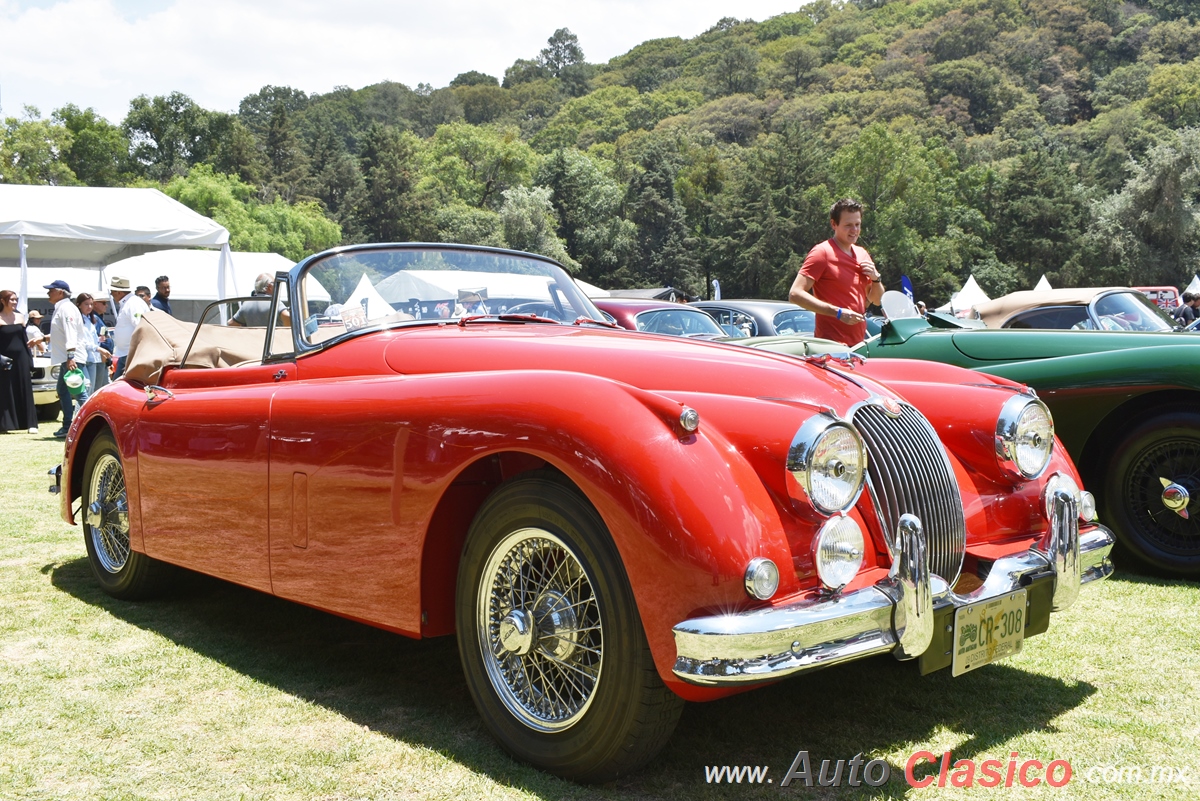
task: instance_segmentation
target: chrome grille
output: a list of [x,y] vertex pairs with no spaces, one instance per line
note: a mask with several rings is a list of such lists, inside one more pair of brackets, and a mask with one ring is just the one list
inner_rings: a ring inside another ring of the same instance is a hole
[[907,513],[916,515],[921,521],[926,533],[931,571],[954,585],[962,568],[966,535],[962,498],[951,466],[940,441],[929,422],[910,405],[900,404],[901,414],[895,418],[874,402],[859,407],[853,414],[853,423],[864,439],[868,452],[867,484],[890,546],[901,516]]

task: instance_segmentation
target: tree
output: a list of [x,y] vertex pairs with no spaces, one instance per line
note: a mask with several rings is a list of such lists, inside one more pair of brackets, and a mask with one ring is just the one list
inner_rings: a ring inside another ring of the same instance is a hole
[[52,113],[52,121],[71,132],[71,143],[61,154],[62,161],[74,174],[80,183],[89,186],[121,186],[132,178],[131,172],[133,167],[130,157],[130,143],[118,126],[114,126],[90,108],[82,110],[71,103]]
[[560,77],[564,69],[584,63],[584,53],[579,44],[578,37],[565,27],[555,31],[548,40],[548,45],[540,52],[538,61],[551,76]]
[[458,75],[448,84],[453,87],[475,86],[482,85],[499,86],[499,80],[493,76],[472,70]]
[[695,242],[689,235],[684,210],[675,193],[674,181],[676,172],[668,146],[660,141],[653,141],[646,147],[639,160],[638,169],[629,181],[626,198],[626,217],[637,226],[637,247],[634,261],[630,268],[628,279],[634,286],[673,286],[695,294],[701,291],[698,265],[693,252]]
[[291,206],[278,200],[268,205],[256,201],[256,189],[233,176],[215,173],[209,165],[198,165],[185,176],[176,176],[163,188],[166,194],[201,214],[212,218],[230,231],[230,247],[237,251],[258,252],[275,252],[297,261],[315,252],[329,248],[340,241],[341,233],[337,224],[325,218],[316,203],[304,203]]
[[243,98],[239,105],[238,116],[242,123],[257,136],[264,136],[277,107],[282,105],[290,116],[294,116],[300,113],[308,106],[310,99],[305,92],[290,87],[266,85],[256,93]]
[[544,160],[537,173],[536,182],[551,191],[550,200],[558,220],[557,234],[564,242],[567,250],[580,265],[582,278],[591,282],[607,283],[607,276],[627,266],[636,243],[636,225],[621,217],[621,207],[624,197],[624,187],[604,170],[599,161],[576,149],[560,149]]
[[0,184],[72,185],[76,183],[76,177],[64,160],[72,145],[72,133],[62,123],[40,120],[40,111],[34,106],[24,106],[24,118],[6,117],[0,129]]
[[133,157],[151,178],[165,180],[173,176],[185,174],[190,167],[206,160],[215,150],[215,130],[232,124],[227,115],[216,115],[203,109],[181,92],[174,92],[169,95],[150,98],[142,94],[130,102],[130,110],[122,124],[123,130],[131,141]]
[[1101,270],[1099,286],[1109,283],[1136,285],[1182,284],[1200,268],[1200,163],[1200,128],[1182,130],[1173,140],[1154,146],[1144,159],[1133,164],[1132,173],[1122,189],[1093,204],[1088,237],[1094,268]]
[[439,127],[429,143],[425,153],[426,165],[424,187],[447,200],[457,199],[474,207],[498,209],[502,202],[502,195],[505,190],[528,182],[536,165],[537,156],[520,138],[516,129],[474,127],[461,122]]
[[364,186],[360,201],[355,211],[355,218],[367,241],[386,242],[421,241],[432,230],[427,199],[417,189],[419,174],[419,140],[412,134],[374,123],[363,138],[359,161]]
[[505,242],[509,248],[544,255],[554,259],[571,269],[578,267],[567,252],[563,242],[556,234],[558,220],[550,200],[551,190],[547,187],[514,187],[503,192],[503,201],[499,213]]
[[302,143],[292,127],[286,104],[279,102],[272,111],[264,139],[264,151],[269,174],[268,194],[275,195],[289,203],[295,201],[308,175],[307,157],[302,148]]

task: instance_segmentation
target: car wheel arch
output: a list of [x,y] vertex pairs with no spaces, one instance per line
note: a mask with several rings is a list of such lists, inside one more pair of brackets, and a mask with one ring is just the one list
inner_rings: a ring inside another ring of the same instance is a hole
[[520,451],[500,451],[486,454],[466,464],[457,472],[436,504],[422,542],[420,572],[421,636],[440,636],[454,633],[455,596],[458,567],[469,527],[479,509],[500,485],[517,476],[540,472],[574,488],[583,498],[587,497],[580,487],[557,468],[538,456]]
[[1170,389],[1144,393],[1131,398],[1110,411],[1104,418],[1093,427],[1080,454],[1074,458],[1087,488],[1097,488],[1101,487],[1114,452],[1123,440],[1122,431],[1129,428],[1131,422],[1143,417],[1164,414],[1179,408],[1195,409],[1200,403],[1200,392],[1188,389]]
[[73,448],[76,455],[69,463],[71,471],[64,482],[72,502],[82,496],[83,476],[86,458],[96,437],[105,432],[110,433],[118,443],[119,449],[120,443],[113,428],[103,416],[96,415],[86,422],[73,444]]

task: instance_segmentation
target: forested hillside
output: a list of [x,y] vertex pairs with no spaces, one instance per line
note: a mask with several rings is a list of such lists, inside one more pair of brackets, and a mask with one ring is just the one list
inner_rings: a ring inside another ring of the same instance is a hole
[[697,38],[650,40],[605,64],[589,64],[571,31],[557,30],[542,50],[496,76],[465,70],[446,88],[385,83],[321,94],[270,85],[243,99],[235,114],[204,109],[182,94],[136,98],[119,124],[69,105],[45,118],[34,108],[0,126],[0,182],[156,186],[230,228],[236,249],[278,251],[294,259],[339,242],[420,240],[493,244],[549,254],[591,283],[612,288],[671,284],[704,296],[718,277],[726,296],[783,297],[807,249],[827,235],[826,209],[837,196],[856,196],[866,204],[863,240],[893,286],[906,273],[922,297],[942,303],[971,271],[990,294],[1031,287],[1044,272],[1054,285],[1185,284],[1200,263],[1200,1],[1148,0],[1148,5],[1101,0],[866,0],[841,4],[820,0],[762,23],[725,18]]

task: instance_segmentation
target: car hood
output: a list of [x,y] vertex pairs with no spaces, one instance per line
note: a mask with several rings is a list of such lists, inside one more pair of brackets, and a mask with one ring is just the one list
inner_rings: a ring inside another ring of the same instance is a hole
[[1054,358],[1063,356],[1166,345],[1200,345],[1200,340],[1194,334],[1134,332],[1048,331],[1033,330],[1027,331],[974,329],[950,333],[943,331],[922,332],[921,336],[950,336],[957,350],[968,358],[978,361],[1007,361]]
[[835,371],[785,357],[730,345],[624,331],[533,325],[482,325],[413,328],[391,332],[384,353],[388,367],[406,376],[433,373],[541,370],[578,372],[606,377],[641,389],[658,392],[701,393],[777,399],[843,410],[873,394],[895,394],[863,376],[848,378]]

